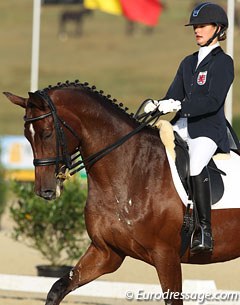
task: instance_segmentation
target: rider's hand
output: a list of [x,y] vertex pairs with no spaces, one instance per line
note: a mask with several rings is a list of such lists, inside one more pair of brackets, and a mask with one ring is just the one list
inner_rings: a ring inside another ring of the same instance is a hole
[[159,105],[159,101],[157,100],[149,99],[147,102],[145,107],[144,108],[144,112],[147,113],[151,112],[157,109],[158,105]]
[[171,112],[176,112],[180,110],[181,108],[181,102],[177,100],[171,99],[167,99],[169,100],[163,100],[159,101],[158,110],[164,114]]

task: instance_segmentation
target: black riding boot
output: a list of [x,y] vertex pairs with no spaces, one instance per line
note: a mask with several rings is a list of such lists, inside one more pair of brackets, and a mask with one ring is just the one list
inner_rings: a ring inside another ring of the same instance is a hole
[[191,179],[193,191],[193,196],[195,205],[197,209],[200,226],[195,232],[193,238],[191,245],[191,253],[193,254],[205,252],[211,252],[213,248],[212,234],[211,229],[211,196],[210,181],[208,171],[206,166],[198,176],[192,176]]

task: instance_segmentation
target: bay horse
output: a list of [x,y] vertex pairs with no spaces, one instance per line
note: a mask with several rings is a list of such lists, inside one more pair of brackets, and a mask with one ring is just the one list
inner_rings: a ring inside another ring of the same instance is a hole
[[[95,162],[87,162],[97,153],[139,127],[140,123],[116,102],[86,83],[82,84],[77,81],[72,83],[68,82],[31,93],[27,99],[7,92],[4,93],[11,102],[25,108],[25,135],[32,147],[35,167],[35,193],[49,201],[60,195],[65,176],[65,168],[71,168],[71,156],[80,151],[87,172],[88,186],[88,196],[85,208],[85,216],[86,228],[91,240],[90,246],[71,271],[54,283],[47,296],[46,305],[58,305],[68,293],[94,280],[104,274],[113,272],[120,267],[126,256],[141,260],[155,267],[163,292],[182,292],[181,263],[196,264],[207,264],[227,261],[240,256],[240,242],[238,232],[240,225],[240,209],[212,210],[212,224],[214,240],[214,251],[210,254],[198,254],[191,256],[189,250],[181,257],[180,253],[181,241],[181,230],[185,208],[175,190],[165,149],[157,130],[151,126],[147,126],[123,143]],[[183,300],[176,297],[169,297],[164,304],[179,305],[183,304]]]

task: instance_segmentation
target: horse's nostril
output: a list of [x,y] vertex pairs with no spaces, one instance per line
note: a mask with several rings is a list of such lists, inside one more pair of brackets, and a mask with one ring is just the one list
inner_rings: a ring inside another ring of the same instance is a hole
[[40,196],[47,200],[51,200],[56,198],[56,194],[55,191],[51,190],[45,190],[43,191],[42,191]]

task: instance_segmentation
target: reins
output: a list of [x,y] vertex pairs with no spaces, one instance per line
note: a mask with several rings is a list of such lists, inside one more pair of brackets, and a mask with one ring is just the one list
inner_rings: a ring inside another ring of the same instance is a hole
[[[48,94],[43,90],[35,92],[46,102],[51,111],[45,114],[32,118],[24,117],[25,122],[30,123],[52,116],[56,133],[56,148],[57,156],[53,158],[33,159],[34,166],[42,166],[55,165],[56,167],[55,171],[57,178],[64,179],[68,178],[66,172],[71,176],[85,168],[88,170],[92,165],[115,149],[120,146],[140,131],[145,127],[154,121],[154,124],[161,114],[157,109],[149,113],[144,113],[140,114],[146,102],[145,100],[137,111],[134,117],[140,124],[139,126],[115,142],[95,153],[82,160],[76,161],[81,155],[79,148],[77,147],[75,152],[71,155],[68,154],[67,149],[67,144],[65,134],[62,125],[68,129],[80,142],[80,139],[76,132],[63,120],[58,116],[55,106],[52,101]],[[59,166],[60,163],[64,165],[60,168],[65,172],[59,172],[60,167]]]
[[146,114],[145,117],[147,118],[144,123],[142,123],[136,128],[129,133],[118,140],[112,144],[108,146],[94,154],[91,155],[83,160],[78,161],[73,165],[80,166],[69,174],[72,175],[86,167],[90,167],[96,162],[109,153],[115,149],[120,146],[140,131],[146,126],[150,124],[154,119],[159,118],[160,114],[160,112],[158,112],[154,111],[154,112]]

